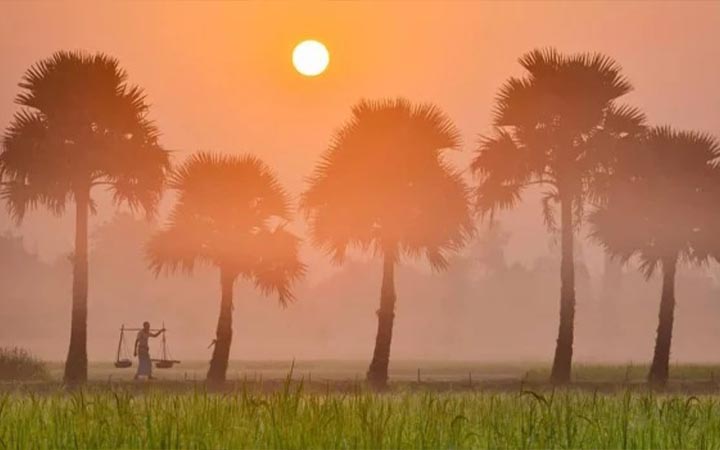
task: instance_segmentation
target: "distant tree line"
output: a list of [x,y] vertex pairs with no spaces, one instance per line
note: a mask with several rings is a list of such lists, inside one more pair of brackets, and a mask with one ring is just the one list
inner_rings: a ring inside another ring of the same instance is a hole
[[[399,99],[363,100],[356,104],[318,162],[297,207],[309,224],[309,241],[340,265],[351,248],[376,255],[383,259],[376,341],[366,380],[373,388],[386,388],[396,302],[395,269],[403,260],[424,258],[436,272],[448,268],[450,256],[464,247],[475,234],[475,219],[488,220],[499,210],[516,207],[526,189],[536,184],[543,188],[543,220],[550,232],[559,234],[561,247],[559,328],[550,381],[558,385],[571,382],[576,297],[574,243],[582,223],[589,225],[589,238],[601,244],[611,258],[636,262],[647,277],[660,270],[663,279],[656,342],[648,381],[661,385],[667,382],[675,303],[675,276],[678,264],[700,264],[720,259],[720,176],[718,139],[703,133],[648,125],[642,111],[619,102],[633,88],[616,62],[602,54],[563,54],[553,49],[533,50],[519,58],[526,74],[508,79],[499,90],[494,106],[493,131],[482,137],[469,169],[475,174],[472,187],[444,155],[461,147],[460,131],[438,106]],[[165,226],[146,243],[147,266],[156,274],[191,271],[201,263],[218,268],[221,291],[220,312],[207,382],[221,383],[225,380],[232,338],[233,285],[239,278],[251,282],[261,293],[277,295],[283,307],[294,300],[293,286],[308,270],[299,257],[300,238],[287,229],[296,208],[271,168],[252,155],[235,156],[198,152],[176,165],[159,142],[160,132],[148,117],[149,108],[144,91],[131,83],[117,60],[106,55],[61,51],[27,69],[15,102],[20,106],[4,134],[0,156],[1,195],[10,213],[19,223],[28,211],[42,206],[58,216],[75,207],[71,332],[64,381],[75,385],[87,381],[88,221],[96,206],[92,194],[98,189],[110,190],[114,202],[154,216],[164,189],[176,190],[176,200]]]

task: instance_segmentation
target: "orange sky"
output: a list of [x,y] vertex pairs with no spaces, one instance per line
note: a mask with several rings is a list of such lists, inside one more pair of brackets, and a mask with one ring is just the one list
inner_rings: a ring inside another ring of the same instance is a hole
[[[0,53],[4,70],[0,71],[0,124],[7,124],[15,108],[12,103],[21,74],[29,65],[59,49],[102,51],[118,57],[133,81],[146,89],[166,147],[179,150],[178,157],[198,149],[232,152],[252,151],[276,168],[283,182],[296,193],[334,129],[347,117],[349,106],[362,97],[402,95],[416,101],[432,101],[443,107],[465,133],[465,154],[456,160],[464,165],[479,133],[487,131],[493,96],[504,79],[520,72],[516,59],[524,52],[538,46],[555,46],[564,51],[601,51],[617,59],[637,89],[627,99],[646,111],[651,121],[720,133],[720,2],[585,2],[569,3],[520,2],[274,3],[65,3],[19,2],[0,5]],[[52,222],[54,233],[48,232],[46,217],[35,215],[22,229],[30,245],[46,256],[71,249],[71,218]],[[332,55],[327,73],[310,80],[295,73],[290,62],[292,47],[305,37],[324,41]],[[547,241],[535,209],[518,211],[508,216],[516,247],[526,249],[540,241],[543,250]],[[1,216],[0,229],[8,228],[7,217]]]
[[[166,2],[160,3],[0,2],[0,127],[5,127],[16,109],[13,100],[21,74],[33,63],[62,48],[102,51],[119,58],[131,81],[145,88],[166,147],[177,151],[178,160],[197,149],[231,152],[253,152],[275,168],[284,184],[296,195],[334,130],[347,118],[350,106],[362,97],[405,96],[414,101],[431,101],[444,108],[462,131],[466,145],[453,161],[466,165],[479,133],[488,132],[494,94],[508,76],[521,74],[516,58],[535,47],[554,46],[563,51],[600,51],[617,59],[637,89],[626,100],[644,109],[652,123],[703,130],[720,136],[720,2],[515,2],[252,3]],[[459,303],[441,303],[457,294],[451,272],[420,284],[407,266],[398,278],[401,311],[394,351],[400,356],[449,355],[456,357],[551,357],[556,325],[556,288],[546,287],[537,298],[522,291],[505,302],[505,292],[449,314]],[[379,273],[372,267],[344,275],[363,289],[347,293],[337,279],[317,283],[317,290],[280,315],[274,302],[242,302],[233,357],[268,356],[306,355],[338,358],[344,352],[361,357],[369,352],[375,325],[375,305]],[[91,267],[91,305],[99,305],[90,323],[91,360],[114,346],[114,323],[145,317],[168,320],[188,333],[184,357],[202,356],[216,319],[214,275],[152,280],[134,256],[125,267]],[[530,262],[548,253],[549,236],[542,223],[537,197],[530,195],[518,209],[499,216],[510,236],[509,258]],[[23,235],[27,246],[49,260],[72,251],[73,214],[55,220],[44,213],[32,213],[20,228],[13,227],[0,209],[0,233],[9,230]],[[689,358],[719,341],[709,312],[716,299],[698,296],[694,315],[678,310],[677,356]],[[657,287],[648,284],[649,309],[632,291],[627,304],[638,309],[631,329],[639,334],[621,357],[646,357],[654,335]],[[53,325],[42,343],[22,342],[59,360],[66,346],[66,321],[52,321],[69,311],[69,289],[65,303],[25,316],[31,325]],[[301,77],[291,66],[292,47],[307,37],[323,41],[331,52],[329,71],[316,78]],[[579,297],[578,356],[603,357],[592,345],[593,299],[584,293]],[[327,260],[305,249],[311,283],[329,272]],[[418,348],[416,337],[439,330],[449,337],[431,349]],[[591,271],[598,273],[603,256],[587,244],[583,251]],[[211,304],[190,318],[167,305]],[[91,230],[110,216],[112,209],[101,200],[99,215],[91,220]],[[508,331],[504,348],[476,344],[495,340],[499,328]],[[63,288],[43,279],[49,306]],[[118,270],[135,273],[136,279],[118,280]],[[258,337],[269,340],[260,350],[253,344]],[[329,310],[334,319],[313,322]],[[467,325],[459,327],[452,320],[461,316]],[[434,324],[437,318],[447,317],[447,324]],[[345,306],[348,295],[358,297]],[[547,280],[557,283],[555,272]]]

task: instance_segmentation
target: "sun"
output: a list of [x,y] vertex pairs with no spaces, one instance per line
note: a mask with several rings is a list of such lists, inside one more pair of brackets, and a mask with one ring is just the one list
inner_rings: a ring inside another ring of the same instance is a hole
[[325,71],[329,62],[329,52],[323,43],[315,40],[306,40],[301,42],[294,48],[292,56],[292,61],[295,68],[300,74],[311,77],[319,75]]

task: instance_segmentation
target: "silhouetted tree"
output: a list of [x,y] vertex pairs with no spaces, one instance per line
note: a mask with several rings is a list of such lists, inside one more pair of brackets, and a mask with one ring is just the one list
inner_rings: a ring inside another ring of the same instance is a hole
[[717,165],[717,159],[720,155],[720,143],[710,136],[694,132],[677,132],[668,127],[653,128],[637,148],[625,152],[608,184],[607,197],[601,207],[592,212],[590,219],[592,235],[609,253],[626,261],[635,256],[639,258],[641,269],[649,278],[658,267],[662,272],[662,291],[655,349],[649,377],[651,383],[665,384],[668,378],[669,360],[675,305],[675,275],[678,262],[685,261],[692,264],[701,264],[720,255],[720,211],[717,206],[720,190],[720,169]]
[[88,271],[87,253],[88,215],[95,210],[91,194],[94,187],[106,186],[116,203],[127,202],[132,209],[142,209],[150,215],[154,212],[161,195],[165,172],[169,164],[168,154],[158,145],[158,130],[146,117],[148,107],[142,89],[127,84],[127,75],[116,59],[102,54],[91,55],[79,52],[59,52],[29,68],[19,85],[22,90],[15,101],[24,108],[16,113],[5,134],[0,159],[0,171],[6,183],[1,192],[14,218],[21,221],[27,210],[43,205],[58,216],[64,212],[67,204],[72,201],[76,207],[75,251],[73,257],[73,295],[70,345],[63,379],[68,383],[81,383],[87,379],[87,353],[86,346]]
[[178,199],[171,213],[166,228],[155,234],[148,243],[147,252],[151,269],[158,275],[161,271],[172,272],[180,270],[190,273],[197,262],[214,266],[220,270],[221,301],[215,344],[207,378],[210,383],[221,383],[225,380],[232,336],[233,285],[238,277],[253,281],[256,287],[264,294],[277,293],[282,306],[293,299],[292,284],[304,275],[305,267],[298,259],[299,239],[283,227],[291,217],[289,198],[270,169],[261,161],[253,156],[226,156],[201,152],[193,155],[170,175],[169,187],[177,191]]
[[383,273],[375,348],[367,376],[369,383],[378,389],[386,386],[396,298],[394,283],[394,269],[403,256],[415,258],[424,255],[436,271],[447,267],[446,253],[460,248],[474,229],[468,204],[468,190],[459,173],[450,167],[441,155],[444,150],[459,148],[459,133],[449,118],[434,105],[413,105],[405,99],[375,101],[362,101],[353,107],[351,117],[334,136],[330,146],[317,166],[302,200],[302,207],[306,211],[313,243],[330,254],[336,263],[342,262],[350,246],[383,256]]
[[477,193],[478,208],[483,214],[515,206],[525,188],[536,183],[546,188],[542,201],[545,222],[551,231],[556,231],[553,203],[560,205],[561,265],[560,322],[551,378],[556,383],[570,382],[573,345],[575,307],[574,230],[580,226],[586,201],[598,195],[598,187],[611,167],[619,139],[633,136],[642,131],[644,118],[638,110],[614,104],[615,100],[631,90],[631,85],[621,74],[621,67],[611,59],[601,54],[563,55],[552,49],[531,51],[518,60],[529,74],[521,78],[512,77],[501,87],[496,103],[494,118],[495,134],[489,137],[483,137],[471,168],[479,178]]

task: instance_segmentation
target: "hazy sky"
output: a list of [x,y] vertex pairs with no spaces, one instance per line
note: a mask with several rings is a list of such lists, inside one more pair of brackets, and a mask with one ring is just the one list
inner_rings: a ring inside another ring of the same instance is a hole
[[[17,109],[13,103],[22,73],[32,64],[60,49],[99,51],[118,57],[133,82],[146,89],[152,114],[163,134],[162,142],[180,160],[192,151],[253,152],[275,168],[284,184],[296,195],[333,132],[348,116],[350,106],[362,97],[403,96],[415,101],[431,101],[442,107],[463,131],[464,147],[452,160],[465,167],[480,133],[488,132],[494,95],[507,76],[522,74],[517,58],[533,48],[553,46],[564,52],[600,51],[616,59],[636,88],[625,100],[645,110],[651,122],[707,131],[720,137],[720,2],[392,2],[364,3],[54,2],[0,2],[0,126],[5,127]],[[556,331],[557,273],[548,274],[539,286],[525,279],[515,285],[538,292],[506,292],[505,284],[490,292],[457,292],[452,272],[427,281],[405,268],[398,278],[401,295],[395,355],[450,355],[454,357],[550,357]],[[234,357],[306,355],[328,357],[368,355],[374,333],[378,270],[360,267],[343,279],[320,282],[282,316],[273,302],[241,302]],[[185,332],[184,357],[203,355],[215,324],[217,286],[206,276],[153,281],[138,261],[139,242],[127,242],[135,251],[123,267],[115,261],[91,267],[91,303],[94,315],[90,323],[91,359],[103,357],[114,345],[115,323],[137,321],[139,316],[168,321]],[[21,316],[14,336],[34,336],[36,323],[47,327],[43,342],[21,341],[35,351],[57,358],[65,351],[70,296],[68,279],[34,281],[47,303],[34,305],[39,312],[30,314],[20,300],[9,306]],[[720,342],[711,312],[716,304],[710,286],[679,302],[677,356],[688,359]],[[0,212],[0,232],[10,229],[25,236],[26,245],[48,260],[72,250],[73,214],[55,220],[44,213],[31,214],[21,228],[14,229],[4,212]],[[549,237],[542,224],[536,197],[531,195],[519,209],[499,216],[510,235],[510,258],[531,261],[548,251]],[[625,339],[619,359],[649,355],[656,322],[657,288],[649,284],[642,303],[632,290],[624,307],[635,308],[627,327],[638,336]],[[598,320],[591,294],[579,292],[577,357],[602,357],[609,346],[608,332],[592,328]],[[324,41],[332,55],[328,71],[315,79],[297,75],[291,64],[292,47],[307,37]],[[309,278],[329,273],[319,255],[313,253]],[[584,248],[591,271],[597,271],[603,258],[596,249]],[[15,280],[4,287],[6,294],[25,299],[25,286]],[[433,348],[419,348],[418,342],[434,333],[448,335]],[[101,200],[99,217],[92,218],[92,229],[108,218],[112,209]],[[192,304],[213,305],[197,316],[184,314]],[[504,333],[502,348],[489,345],[499,333]],[[696,288],[702,282],[681,282],[679,289]],[[66,293],[67,303],[56,303],[58,292]],[[358,286],[358,292],[346,292],[349,285]],[[256,339],[268,345],[255,349]],[[452,321],[461,316],[463,327]]]
[[[404,96],[417,101],[432,101],[444,108],[462,130],[465,140],[464,154],[454,158],[458,164],[466,164],[479,133],[487,132],[492,101],[498,87],[508,76],[521,73],[516,58],[534,47],[554,46],[563,51],[601,51],[617,59],[637,89],[626,100],[646,110],[650,121],[720,133],[720,2],[531,2],[258,3],[207,3],[4,2],[0,4],[0,53],[4,70],[0,71],[0,124],[7,124],[16,108],[13,101],[21,74],[33,63],[59,49],[81,49],[106,52],[119,58],[131,81],[144,87],[152,104],[151,114],[163,132],[163,144],[180,158],[197,149],[231,152],[254,152],[274,167],[286,185],[297,193],[333,131],[347,116],[350,105],[362,97]],[[22,229],[29,245],[46,257],[70,250],[72,241],[71,218],[50,221],[43,215],[32,215]],[[304,78],[294,71],[291,64],[291,48],[305,37],[324,41],[332,56],[328,71],[318,78]],[[518,254],[546,246],[547,240],[534,205],[506,216]],[[1,214],[0,229],[9,227],[7,218]]]

